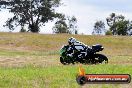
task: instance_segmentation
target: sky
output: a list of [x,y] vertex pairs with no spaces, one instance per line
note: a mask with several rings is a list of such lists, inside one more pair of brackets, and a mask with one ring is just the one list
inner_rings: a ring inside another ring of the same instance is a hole
[[[110,14],[114,12],[115,13],[118,15],[122,14],[122,15],[126,17],[126,19],[132,20],[132,4],[131,6],[132,0],[62,0],[62,3],[65,3],[57,9],[55,11],[63,13],[69,16],[75,16],[77,19],[78,30],[79,34],[86,34],[90,35],[92,33],[94,24],[97,21],[101,20],[105,22],[106,28],[107,30],[108,28],[108,27],[106,23],[106,18],[109,17]],[[8,18],[12,16],[12,14],[7,11],[4,10],[0,12],[0,31],[10,31],[2,26],[6,23],[4,23]],[[53,33],[52,30],[53,25],[54,27],[54,22],[50,22],[45,24],[45,27],[42,27],[40,31],[42,32],[40,33]],[[19,30],[19,28],[18,28],[13,32],[18,32]]]

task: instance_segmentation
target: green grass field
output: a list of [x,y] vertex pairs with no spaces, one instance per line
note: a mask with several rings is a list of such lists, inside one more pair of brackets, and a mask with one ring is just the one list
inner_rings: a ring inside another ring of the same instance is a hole
[[83,86],[78,85],[75,80],[78,73],[79,64],[66,66],[62,65],[59,61],[59,49],[63,46],[61,45],[67,44],[67,41],[69,37],[74,37],[78,40],[90,46],[98,43],[103,45],[105,49],[101,52],[99,53],[102,53],[106,55],[109,59],[109,63],[108,64],[86,65],[82,65],[86,72],[87,73],[100,74],[98,73],[107,74],[119,74],[121,73],[128,74],[132,75],[132,37],[130,36],[98,36],[78,35],[58,34],[59,35],[53,34],[54,35],[46,34],[42,34],[22,33],[0,33],[0,88],[132,88],[132,83],[126,84],[87,84]]

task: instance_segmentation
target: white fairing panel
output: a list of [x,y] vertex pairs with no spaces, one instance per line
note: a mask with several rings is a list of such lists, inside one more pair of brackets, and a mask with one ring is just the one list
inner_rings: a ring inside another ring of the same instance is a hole
[[84,50],[84,45],[79,42],[75,42],[74,45],[77,50]]
[[84,50],[83,46],[76,46],[75,44],[75,48],[78,50]]

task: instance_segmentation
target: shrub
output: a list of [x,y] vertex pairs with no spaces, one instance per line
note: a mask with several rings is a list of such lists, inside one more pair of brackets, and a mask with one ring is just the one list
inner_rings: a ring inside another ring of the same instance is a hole
[[106,35],[112,35],[112,33],[109,29],[105,34]]

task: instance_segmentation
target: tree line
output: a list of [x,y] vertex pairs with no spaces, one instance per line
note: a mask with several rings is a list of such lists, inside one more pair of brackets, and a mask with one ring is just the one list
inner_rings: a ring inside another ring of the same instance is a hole
[[[76,31],[77,26],[74,25],[77,23],[77,19],[73,16],[74,17],[66,16],[64,15],[66,14],[59,13],[54,10],[59,7],[64,3],[61,3],[61,0],[0,0],[0,10],[5,10],[5,9],[14,14],[14,16],[6,21],[6,24],[4,26],[9,28],[11,30],[15,30],[16,27],[19,26],[21,27],[20,32],[29,32],[38,33],[40,31],[40,27],[43,26],[45,26],[45,22],[46,24],[47,22],[57,20],[55,23],[55,25],[52,30],[53,30],[54,33],[75,33],[73,34],[77,33],[77,29]],[[28,29],[25,28],[29,27],[28,28]]]
[[99,21],[95,22],[93,32],[92,34],[101,34],[103,32],[107,35],[132,35],[132,21],[128,20],[125,19],[125,16],[121,15],[116,15],[115,13],[111,13],[109,17],[106,18],[107,26],[108,24],[109,29],[106,30],[105,27],[105,23],[103,21]]
[[[0,10],[6,9],[10,12],[14,14],[15,15],[7,20],[5,25],[4,26],[9,28],[11,30],[15,30],[16,27],[19,26],[21,27],[20,32],[31,32],[36,33],[40,32],[40,27],[46,25],[44,24],[50,21],[56,21],[53,28],[52,27],[53,33],[65,33],[74,34],[78,34],[78,31],[77,20],[75,16],[67,16],[64,14],[56,12],[55,8],[57,8],[64,4],[60,2],[62,1],[60,0],[6,0],[0,0]],[[102,32],[105,32],[106,35],[132,35],[132,21],[128,20],[127,21],[123,15],[116,15],[115,13],[111,13],[110,16],[106,18],[107,26],[108,24],[109,28],[110,29],[106,30],[104,21],[99,21],[95,22],[93,32],[92,34],[102,34]],[[28,28],[28,29],[25,28],[29,27]]]

